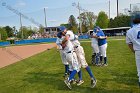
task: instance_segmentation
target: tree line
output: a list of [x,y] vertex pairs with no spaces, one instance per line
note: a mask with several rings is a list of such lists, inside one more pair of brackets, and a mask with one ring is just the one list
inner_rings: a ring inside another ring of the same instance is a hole
[[77,18],[80,24],[79,25],[76,19],[73,15],[70,15],[69,20],[68,18],[68,23],[64,24],[61,24],[61,26],[66,26],[69,30],[73,30],[74,33],[80,33],[80,29],[82,33],[86,33],[89,30],[91,30],[95,27],[93,26],[98,26],[102,28],[102,29],[109,28],[122,27],[126,27],[130,26],[131,22],[130,19],[131,21],[131,17],[129,15],[125,14],[118,14],[120,15],[114,18],[110,18],[110,20],[107,15],[104,11],[103,11],[99,12],[98,16],[97,16],[92,12],[87,12],[81,13],[79,17]]
[[23,26],[22,25],[22,29],[20,26],[19,31],[17,30],[15,26],[14,27],[6,26],[4,27],[0,27],[0,37],[1,41],[5,41],[9,38],[15,38],[16,36],[16,39],[27,39],[28,37],[29,36],[30,36],[36,33],[43,33],[44,32],[44,28],[43,27],[39,27],[39,29],[34,27],[34,28]]
[[[98,15],[96,15],[92,12],[85,12],[81,13],[76,19],[73,15],[70,15],[70,16],[67,23],[62,24],[59,26],[66,26],[69,30],[73,30],[73,32],[78,34],[79,33],[85,33],[94,28],[94,26],[100,26],[102,28],[109,28],[122,27],[126,27],[130,26],[131,22],[131,17],[129,15],[125,14],[121,14],[118,16],[114,18],[110,18],[110,20],[107,15],[104,11],[100,11]],[[34,33],[38,32],[42,33],[44,32],[44,28],[43,27],[39,27],[39,29],[32,28],[30,27],[25,27],[27,26],[22,27],[22,31],[20,27],[19,31],[15,29],[17,28],[15,27],[6,26],[4,27],[0,27],[0,36],[1,40],[5,41],[7,38],[14,37],[25,39],[29,38],[27,37],[33,34]]]

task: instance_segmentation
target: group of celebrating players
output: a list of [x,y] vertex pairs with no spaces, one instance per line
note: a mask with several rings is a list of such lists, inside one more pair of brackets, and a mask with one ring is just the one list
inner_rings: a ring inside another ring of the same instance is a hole
[[[82,74],[81,67],[85,68],[89,75],[91,79],[91,88],[94,88],[96,85],[97,81],[92,72],[85,59],[85,54],[83,48],[78,40],[78,36],[73,33],[72,31],[68,30],[63,26],[60,26],[59,29],[60,30],[57,35],[58,39],[57,37],[56,45],[57,44],[60,51],[60,56],[61,54],[62,61],[65,67],[65,79],[64,81],[68,88],[71,89],[72,89],[71,84],[75,82],[75,80],[74,76],[78,73],[79,80],[76,82],[78,86],[85,82],[82,80]],[[99,66],[106,66],[108,65],[107,60],[106,50],[107,48],[107,42],[106,40],[107,36],[105,36],[104,32],[99,28],[101,27],[96,26],[95,28],[94,26],[93,32],[91,35],[92,41],[91,45],[93,49],[92,62],[92,64]],[[139,87],[140,85],[140,15],[138,14],[134,16],[133,23],[133,27],[129,30],[128,31],[126,35],[126,42],[131,50],[135,53],[136,63],[139,80]]]
[[[81,67],[86,69],[91,79],[91,88],[94,88],[96,85],[97,81],[93,74],[92,70],[91,70],[86,61],[85,56],[84,50],[82,46],[81,46],[79,41],[78,40],[78,36],[74,34],[71,30],[66,30],[68,29],[63,26],[60,26],[59,29],[60,30],[57,35],[58,38],[57,39],[56,43],[58,46],[60,53],[62,61],[65,67],[65,72],[64,76],[65,78],[64,82],[70,90],[71,89],[72,89],[71,85],[73,81],[73,83],[77,83],[78,86],[85,82],[83,81],[82,77],[82,74]],[[92,45],[94,53],[93,52],[92,59],[92,63],[97,65],[101,64],[98,62],[102,60],[101,56],[102,57],[104,57],[104,63],[103,65],[107,66],[107,61],[106,52],[107,44],[106,37],[103,32],[99,27],[95,27],[93,31],[92,38]],[[79,79],[77,80],[74,78],[76,74],[77,73],[78,73],[78,77]]]
[[[92,40],[91,47],[92,45],[93,51],[92,60],[92,64],[96,65],[97,66],[107,66],[108,65],[107,62],[107,57],[106,53],[107,47],[107,41],[106,40],[107,36],[105,36],[104,32],[99,28],[101,27],[95,27],[93,30],[93,32],[91,36]],[[104,62],[102,62],[103,60],[104,58]]]

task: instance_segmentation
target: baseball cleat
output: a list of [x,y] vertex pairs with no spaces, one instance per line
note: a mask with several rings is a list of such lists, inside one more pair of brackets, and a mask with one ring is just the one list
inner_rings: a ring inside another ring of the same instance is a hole
[[71,89],[72,89],[70,82],[68,80],[64,80],[64,82],[70,90]]
[[103,66],[108,66],[108,64],[104,64]]
[[96,64],[96,66],[102,66],[100,64]]
[[92,78],[91,83],[91,88],[94,88],[96,86],[97,80],[93,80]]
[[74,79],[69,83],[76,84],[78,82],[76,81],[78,80]]
[[83,80],[79,80],[77,84],[77,86],[79,86],[85,82]]

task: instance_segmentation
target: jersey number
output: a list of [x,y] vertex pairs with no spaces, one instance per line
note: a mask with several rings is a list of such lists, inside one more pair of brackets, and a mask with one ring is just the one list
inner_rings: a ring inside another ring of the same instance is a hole
[[140,39],[140,32],[139,30],[137,37],[137,39]]

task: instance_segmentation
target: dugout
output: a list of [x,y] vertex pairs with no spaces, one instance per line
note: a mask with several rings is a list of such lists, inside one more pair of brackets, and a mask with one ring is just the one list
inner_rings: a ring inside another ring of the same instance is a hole
[[45,27],[44,30],[45,33],[49,33],[50,34],[56,32],[60,31],[59,30],[59,28],[57,27]]
[[[131,28],[129,27],[119,27],[117,28],[110,28],[102,29],[100,30],[104,30],[102,31],[106,34],[104,35],[111,36],[125,36],[127,31]],[[89,30],[88,33],[89,34],[91,35],[93,32],[93,30]]]
[[43,36],[48,38],[52,38],[57,36],[57,31],[58,33],[59,29],[58,27],[45,27],[44,30],[44,35]]

